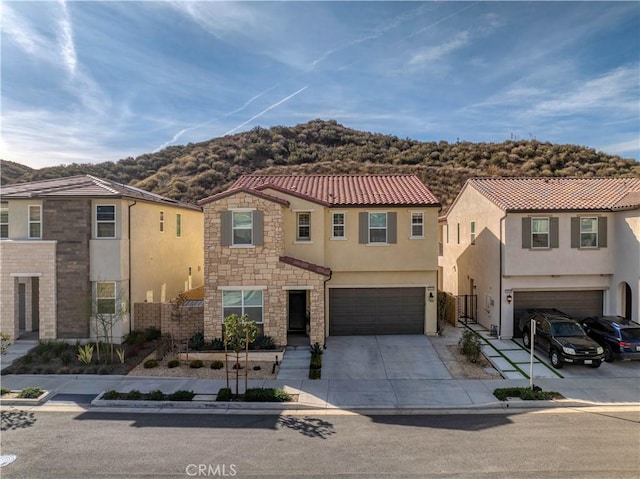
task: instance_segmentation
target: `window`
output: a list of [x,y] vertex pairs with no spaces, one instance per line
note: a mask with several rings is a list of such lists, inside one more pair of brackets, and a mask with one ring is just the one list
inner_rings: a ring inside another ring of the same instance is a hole
[[311,213],[309,212],[301,212],[297,214],[297,233],[296,237],[297,241],[311,241],[311,229],[310,231]]
[[424,217],[422,212],[411,212],[411,238],[424,238]]
[[97,238],[116,238],[115,217],[115,205],[97,205],[96,216],[96,234]]
[[580,248],[593,248],[598,247],[598,218],[588,218],[580,217]]
[[253,215],[251,211],[246,212],[240,211],[233,211],[232,213],[233,245],[252,245],[253,243],[252,233],[253,227]]
[[446,243],[449,244],[449,225],[447,224],[445,225],[446,231]]
[[159,222],[159,230],[160,232],[164,232],[164,211],[160,211]]
[[3,238],[8,238],[9,218],[8,207],[5,203],[4,205],[0,206],[0,238],[5,239]]
[[96,312],[99,314],[116,314],[116,282],[96,282]]
[[387,213],[369,213],[369,243],[387,243]]
[[32,239],[38,239],[42,237],[42,211],[41,206],[37,205],[28,205],[28,222],[29,228],[28,233],[28,237]]
[[341,213],[334,212],[332,215],[332,238],[336,239],[340,238],[342,239],[346,237],[345,228],[345,213],[339,212]]
[[531,248],[549,248],[549,218],[531,218]]
[[249,320],[253,320],[257,323],[263,323],[263,294],[262,290],[235,290],[230,291],[223,291],[223,319],[232,314],[240,316],[247,314]]
[[181,237],[182,233],[182,226],[181,221],[182,215],[180,214],[176,214],[176,237]]
[[475,221],[472,221],[470,224],[470,241],[471,245],[475,245],[476,233],[476,226]]
[[460,225],[461,224],[457,223],[457,244],[460,244]]

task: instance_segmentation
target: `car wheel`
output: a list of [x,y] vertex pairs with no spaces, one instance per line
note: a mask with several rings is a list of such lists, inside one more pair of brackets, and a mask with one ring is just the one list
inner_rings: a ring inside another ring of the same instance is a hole
[[601,361],[594,361],[593,363],[589,365],[589,367],[594,368],[595,369],[600,367],[601,363]]
[[530,348],[531,344],[530,334],[528,330],[525,330],[523,333],[523,342],[524,346],[528,349]]
[[564,364],[562,358],[560,354],[557,350],[553,349],[552,349],[550,353],[550,359],[551,363],[554,368],[558,369],[562,368]]
[[607,362],[614,362],[615,359],[612,351],[610,347],[611,346],[605,346],[604,349],[604,360]]

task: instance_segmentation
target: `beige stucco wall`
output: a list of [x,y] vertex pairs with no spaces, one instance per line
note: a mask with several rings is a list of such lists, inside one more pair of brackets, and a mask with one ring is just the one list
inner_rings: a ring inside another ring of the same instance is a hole
[[615,243],[610,244],[615,251],[615,270],[610,279],[610,288],[612,300],[605,313],[619,315],[623,313],[623,304],[624,298],[623,283],[627,283],[631,289],[632,297],[632,320],[640,323],[640,209],[616,212],[613,226],[615,237]]
[[42,207],[42,200],[38,199],[18,200],[13,199],[7,203],[9,218],[9,239],[20,240],[24,240],[28,239],[28,207],[31,205],[36,205]]
[[14,340],[18,336],[17,293],[19,278],[29,278],[34,276],[39,278],[39,316],[40,320],[39,331],[39,339],[56,339],[56,241],[20,241],[2,240],[0,244],[0,256],[1,260],[0,277],[0,327],[3,332],[8,332]]

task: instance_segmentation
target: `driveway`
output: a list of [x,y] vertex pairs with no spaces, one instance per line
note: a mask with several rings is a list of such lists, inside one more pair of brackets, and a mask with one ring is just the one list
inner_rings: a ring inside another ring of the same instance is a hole
[[429,338],[423,335],[380,335],[378,336],[329,336],[326,341],[326,349],[323,354],[322,373],[322,379],[335,380],[374,380],[423,379],[452,379],[451,375],[433,347]]

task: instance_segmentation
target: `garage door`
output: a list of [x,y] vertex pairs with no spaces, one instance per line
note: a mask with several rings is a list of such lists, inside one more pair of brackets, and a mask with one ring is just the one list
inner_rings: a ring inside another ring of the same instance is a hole
[[587,291],[562,291],[514,292],[514,337],[520,337],[519,322],[521,315],[531,308],[555,308],[568,314],[577,319],[591,315],[600,315],[603,311],[603,292],[600,290],[591,290]]
[[362,335],[385,334],[424,334],[425,304],[425,288],[340,288],[329,290],[330,330],[330,335]]

